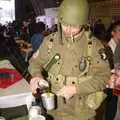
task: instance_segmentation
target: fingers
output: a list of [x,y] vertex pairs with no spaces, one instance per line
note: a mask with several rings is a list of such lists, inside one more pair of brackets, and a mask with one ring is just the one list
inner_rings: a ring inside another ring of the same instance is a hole
[[36,77],[34,78],[32,78],[30,82],[30,87],[32,91],[33,94],[36,94],[37,93],[36,89],[38,88],[38,80],[41,78]]
[[114,74],[113,73],[109,81],[108,82],[108,88],[114,88],[114,84],[116,80],[116,75]]
[[41,88],[48,88],[49,87],[49,83],[45,80],[41,79],[38,81],[38,87]]
[[112,88],[110,89],[114,88],[114,82],[110,82],[112,81],[110,80],[109,79],[108,88]]
[[115,69],[112,69],[111,72],[113,74],[115,74]]
[[32,91],[33,94],[36,94],[37,93],[36,89],[39,88],[41,90],[42,90],[49,87],[49,83],[45,80],[38,77],[35,77],[31,79],[30,83],[30,87]]
[[65,100],[68,100],[73,96],[76,94],[76,87],[74,86],[63,86],[56,94],[58,95],[56,96],[61,96],[65,98],[67,99]]
[[120,85],[120,78],[116,80],[116,84],[119,85]]
[[61,97],[60,96],[66,99],[67,100],[69,100],[72,96],[70,94],[62,92],[59,92],[58,91],[57,96]]
[[[108,87],[113,89],[117,87],[117,89],[119,85],[120,87],[120,74],[119,76],[120,72],[120,71],[113,71],[115,70],[112,71],[113,73],[109,82],[107,83],[109,84]],[[118,73],[117,74],[117,72],[118,72]]]

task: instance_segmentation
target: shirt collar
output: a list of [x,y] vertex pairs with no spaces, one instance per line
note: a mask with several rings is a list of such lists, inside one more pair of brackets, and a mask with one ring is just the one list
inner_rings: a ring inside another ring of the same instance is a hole
[[114,39],[112,37],[108,44],[110,47],[113,53],[114,53],[117,45]]
[[65,42],[66,40],[68,43],[72,43],[77,42],[82,38],[85,32],[83,29],[79,34],[73,37],[66,37],[63,33],[64,39],[63,41]]

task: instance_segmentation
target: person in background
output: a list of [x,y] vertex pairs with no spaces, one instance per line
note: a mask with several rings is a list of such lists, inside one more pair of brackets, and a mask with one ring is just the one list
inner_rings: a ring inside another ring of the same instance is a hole
[[[116,22],[111,24],[109,28],[107,34],[107,38],[105,39],[109,40],[108,45],[107,43],[106,49],[108,54],[110,65],[111,70],[114,69],[114,65],[116,60],[116,46],[119,45],[120,41],[120,21],[118,21]],[[107,95],[108,93],[106,108],[106,120],[113,120],[116,114],[117,109],[117,105],[118,97],[114,94],[113,93],[113,89],[111,88],[107,88]]]
[[109,64],[101,55],[105,52],[100,53],[104,48],[99,40],[94,39],[88,26],[87,30],[86,25],[88,21],[88,5],[87,0],[64,0],[61,5],[59,9],[58,18],[59,22],[58,27],[58,32],[51,34],[45,38],[38,50],[38,54],[35,59],[31,59],[29,63],[29,70],[33,77],[30,82],[30,86],[34,94],[38,92],[36,90],[39,82],[39,88],[47,87],[50,81],[52,92],[56,94],[58,99],[57,104],[58,102],[58,107],[54,110],[48,112],[53,116],[55,120],[102,120],[102,118],[97,118],[96,115],[97,111],[106,98],[106,94],[103,91],[106,86],[107,80],[109,80],[110,73]]
[[31,42],[33,50],[33,52],[36,52],[40,46],[43,41],[44,37],[43,31],[44,33],[45,29],[45,24],[42,22],[37,22],[39,23],[34,23],[33,32],[33,34],[31,38]]
[[106,32],[105,27],[105,26],[102,21],[101,19],[98,19],[95,24],[94,27],[94,32],[93,30],[95,37],[97,37],[99,39],[103,39],[105,34],[105,30]]
[[[113,69],[113,74],[111,78],[112,78],[114,74],[118,75],[116,76],[117,78],[120,74],[120,45],[119,43],[116,47],[114,60],[115,70],[115,72]],[[117,111],[116,115],[114,119],[115,120],[120,120],[120,88],[118,89],[119,93],[117,94],[118,96],[117,109]],[[118,78],[118,85],[120,85],[120,82]],[[116,89],[114,87],[116,86],[114,86],[113,89]],[[114,81],[114,82],[115,83],[117,80]]]
[[[0,34],[0,62],[3,67],[3,69],[4,71],[4,68],[12,69],[11,68],[10,66],[14,66],[12,67],[13,71],[15,68],[25,80],[29,83],[32,77],[28,70],[28,63],[25,62],[23,56],[22,56],[20,51],[17,45],[12,37],[8,38],[7,36],[7,38]],[[11,99],[13,98],[18,99],[15,97],[10,98],[7,96],[11,96],[9,95],[14,92],[16,93],[12,96],[17,95],[19,95],[20,91],[25,92],[24,90],[27,90],[27,86],[29,88],[25,83],[27,82],[22,82],[22,84],[17,81],[18,82],[17,84],[13,83],[13,82],[19,78],[19,74],[16,78],[15,76],[15,72],[11,73],[11,74],[7,71],[8,72],[2,71],[4,72],[0,74],[2,74],[0,78],[1,78],[0,80],[1,84],[6,85],[4,84],[9,85],[9,89],[8,87],[3,89],[1,87],[0,90],[0,97],[4,96],[5,98],[4,100],[6,101],[6,99],[10,99],[10,101],[15,101]],[[25,103],[20,105],[17,101],[18,105],[13,106],[14,102],[10,103],[5,102],[6,103],[2,103],[9,106],[9,107],[2,108],[0,105],[0,116],[4,116],[6,119],[7,120],[12,120],[12,119],[17,117],[26,116],[27,114],[26,104]],[[20,96],[21,100],[25,101],[24,100],[26,99],[22,99]],[[2,68],[1,65],[0,68]],[[20,120],[22,119],[17,119]],[[20,87],[21,86],[23,87]],[[22,105],[24,106],[21,106]]]
[[17,45],[12,37],[10,38],[6,38],[2,35],[0,35],[0,61],[2,60],[6,60],[6,59],[10,61],[11,63],[21,75],[25,78],[28,83],[29,83],[30,80],[32,76],[31,75],[28,70],[28,63],[25,62],[23,57]]

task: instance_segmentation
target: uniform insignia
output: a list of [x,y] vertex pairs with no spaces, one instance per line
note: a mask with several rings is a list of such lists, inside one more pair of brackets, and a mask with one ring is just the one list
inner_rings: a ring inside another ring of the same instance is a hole
[[85,69],[87,65],[87,62],[85,57],[83,55],[80,59],[79,68],[82,73]]
[[101,58],[101,59],[106,60],[107,58],[107,54],[106,56],[105,50],[106,49],[103,48],[99,49],[98,53],[100,54]]

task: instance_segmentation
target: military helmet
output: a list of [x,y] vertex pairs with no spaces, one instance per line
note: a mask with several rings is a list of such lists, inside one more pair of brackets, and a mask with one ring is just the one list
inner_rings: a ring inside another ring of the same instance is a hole
[[61,5],[59,9],[59,22],[61,23],[73,25],[83,25],[87,23],[88,19],[88,5],[87,0],[64,0]]

